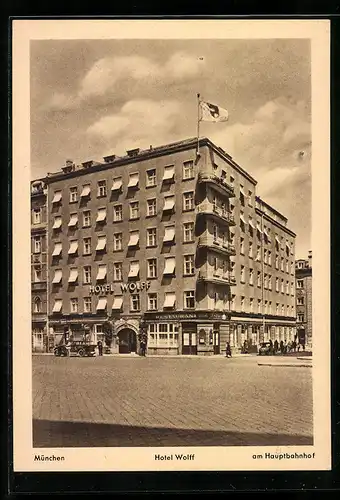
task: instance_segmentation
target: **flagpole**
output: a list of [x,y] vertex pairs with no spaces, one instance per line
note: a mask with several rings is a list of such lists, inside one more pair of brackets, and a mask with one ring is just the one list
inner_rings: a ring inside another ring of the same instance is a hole
[[198,158],[200,154],[199,151],[199,142],[200,124],[200,93],[198,93],[197,96],[197,150],[196,154],[197,158]]

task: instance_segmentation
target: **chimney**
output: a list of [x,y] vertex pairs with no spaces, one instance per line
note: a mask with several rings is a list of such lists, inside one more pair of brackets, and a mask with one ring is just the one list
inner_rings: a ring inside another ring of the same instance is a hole
[[111,155],[103,157],[105,163],[110,163],[114,161],[116,157],[116,155],[112,154],[114,155]]
[[127,151],[127,155],[130,157],[137,156],[139,154],[140,148],[134,148],[136,149],[129,150]]
[[312,268],[312,250],[309,250],[308,253],[308,264],[309,268]]

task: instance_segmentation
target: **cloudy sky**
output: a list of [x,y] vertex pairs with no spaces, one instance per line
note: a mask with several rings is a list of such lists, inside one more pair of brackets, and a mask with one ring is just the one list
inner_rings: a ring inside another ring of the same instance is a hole
[[203,99],[226,108],[229,112],[228,123],[201,123],[201,133],[223,148],[258,181],[257,193],[281,212],[289,219],[289,227],[297,233],[297,257],[305,257],[310,248],[311,218],[311,178],[310,174],[311,122],[310,46],[308,40],[275,40],[117,40],[37,41],[31,42],[31,169],[33,178],[58,170],[68,158],[77,163],[92,159],[101,161],[103,156],[114,153],[119,155],[135,147],[145,148],[196,136],[197,108],[196,94],[200,92]]

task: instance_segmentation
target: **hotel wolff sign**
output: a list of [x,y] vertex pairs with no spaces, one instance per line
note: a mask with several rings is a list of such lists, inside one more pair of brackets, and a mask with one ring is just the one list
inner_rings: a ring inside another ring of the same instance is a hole
[[[150,286],[150,282],[132,282],[130,283],[120,283],[122,293],[123,292],[137,293],[143,290],[148,290]],[[107,284],[103,285],[90,285],[90,294],[107,294],[114,293],[114,284]]]

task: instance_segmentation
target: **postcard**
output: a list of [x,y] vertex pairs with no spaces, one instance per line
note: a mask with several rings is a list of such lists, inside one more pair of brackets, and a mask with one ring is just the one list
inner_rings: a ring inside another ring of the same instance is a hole
[[330,366],[330,22],[325,20],[175,20],[145,19],[71,20],[17,19],[13,21],[12,57],[13,127],[13,423],[14,471],[235,471],[326,470],[331,468]]

